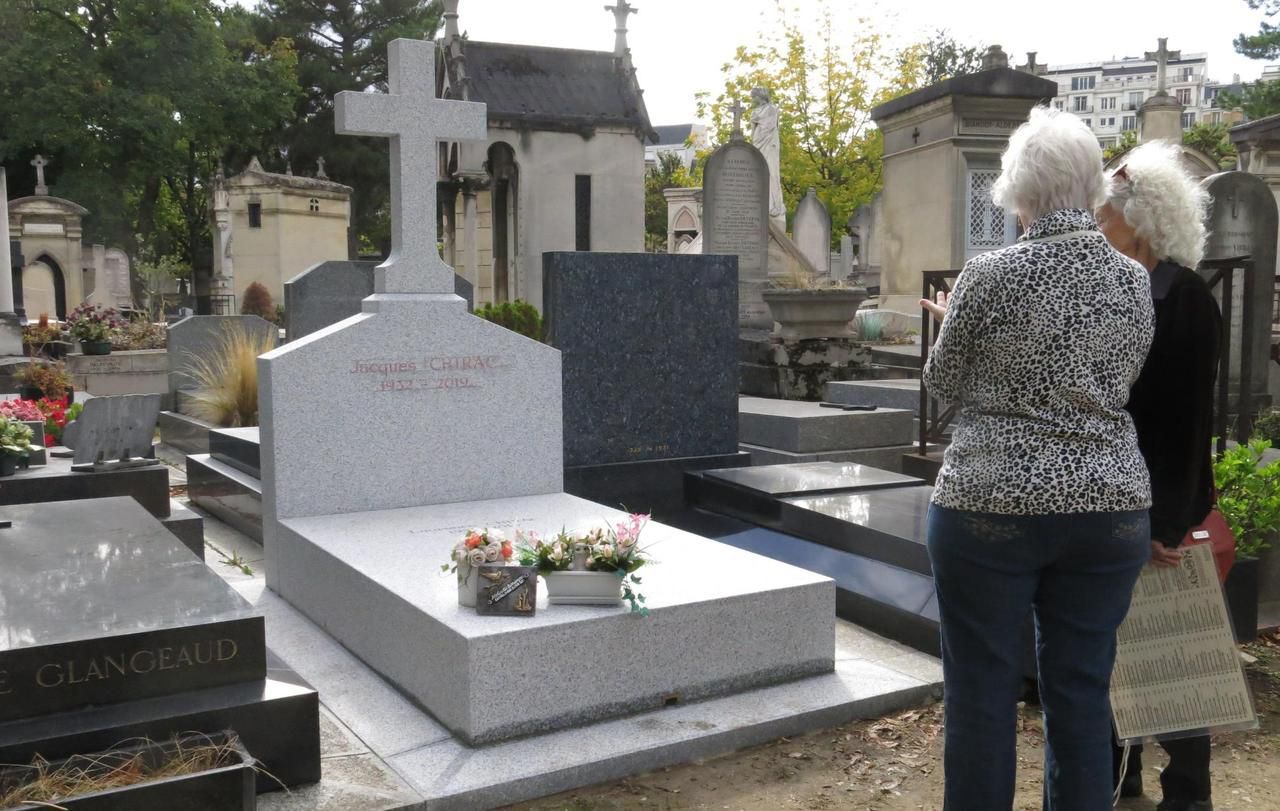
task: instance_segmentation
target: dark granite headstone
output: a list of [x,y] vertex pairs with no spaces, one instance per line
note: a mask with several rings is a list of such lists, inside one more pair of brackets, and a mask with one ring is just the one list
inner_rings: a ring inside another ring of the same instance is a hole
[[[1233,171],[1213,175],[1201,183],[1212,198],[1207,224],[1210,233],[1205,253],[1206,260],[1251,256],[1255,266],[1248,279],[1237,276],[1233,291],[1231,335],[1231,370],[1233,389],[1238,391],[1241,369],[1242,348],[1251,357],[1251,386],[1255,408],[1264,407],[1270,400],[1267,371],[1270,366],[1271,328],[1276,262],[1278,217],[1276,200],[1267,183],[1259,177],[1245,172]],[[1241,334],[1247,310],[1251,321],[1248,335]]]
[[263,620],[249,604],[131,498],[108,499],[10,507],[5,511],[13,526],[0,531],[0,593],[5,597],[0,619],[0,722],[261,679],[267,676]]
[[[292,341],[317,331],[361,312],[361,301],[374,293],[374,270],[380,263],[376,261],[358,261],[343,260],[321,262],[286,282],[284,286],[286,327],[287,340]],[[455,293],[466,300],[470,312],[474,305],[474,292],[471,283],[455,273]]]

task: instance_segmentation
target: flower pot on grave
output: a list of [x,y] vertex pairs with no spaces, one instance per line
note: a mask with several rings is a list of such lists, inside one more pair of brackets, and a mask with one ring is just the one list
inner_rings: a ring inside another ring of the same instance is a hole
[[815,289],[771,289],[763,291],[763,297],[777,326],[774,333],[775,337],[794,340],[836,338],[850,338],[853,334],[850,325],[856,316],[860,304],[868,298],[868,292],[863,288],[819,288]]
[[0,454],[0,477],[14,475],[18,468],[20,457],[9,453]]
[[34,401],[42,399],[44,395],[43,391],[39,387],[23,384],[18,387],[19,396],[21,400]]
[[1224,591],[1237,642],[1251,642],[1257,637],[1259,600],[1258,593],[1259,559],[1255,557],[1237,557],[1224,583]]
[[622,577],[612,572],[574,571],[557,571],[542,575],[546,585],[549,604],[574,605],[592,605],[615,606],[622,604]]
[[[467,607],[476,607],[480,588],[480,579],[476,568],[465,562],[458,565],[457,570],[458,601],[460,606]],[[506,565],[506,561],[500,559],[495,561],[487,561],[485,565]]]
[[60,341],[51,341],[44,345],[44,354],[49,358],[53,360],[64,359],[68,353],[71,346],[70,342]]
[[110,340],[96,341],[91,341],[83,340],[80,342],[82,351],[84,355],[109,355],[112,350],[112,344]]
[[[160,743],[151,742],[90,755],[79,755],[45,764],[45,773],[83,775],[85,791],[56,799],[56,805],[43,802],[20,804],[16,808],[54,807],[73,811],[105,811],[109,809],[215,809],[231,811],[252,811],[256,806],[256,761],[230,731],[213,735],[189,734],[179,740]],[[184,754],[207,745],[216,746],[218,754],[209,756],[209,768],[169,777],[143,777],[136,782],[119,785],[118,776],[138,769],[138,763],[153,771],[178,757],[179,747]],[[40,771],[31,766],[0,766],[0,795],[22,787],[31,781]]]

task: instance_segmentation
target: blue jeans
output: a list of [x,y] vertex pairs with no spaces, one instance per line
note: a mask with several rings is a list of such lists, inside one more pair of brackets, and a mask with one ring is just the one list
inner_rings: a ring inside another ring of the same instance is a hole
[[1111,716],[1108,693],[1116,647],[1115,632],[1126,614],[1137,577],[1150,555],[1149,519],[1146,511],[1036,516],[1010,516],[961,511],[933,505],[929,512],[927,541],[940,609],[945,696],[945,811],[1000,811],[1013,806],[1016,768],[1016,705],[1021,689],[1024,657],[1023,634],[1028,615],[1034,613],[1037,663],[1046,734],[1044,808],[1048,811],[1106,811],[1111,808]]

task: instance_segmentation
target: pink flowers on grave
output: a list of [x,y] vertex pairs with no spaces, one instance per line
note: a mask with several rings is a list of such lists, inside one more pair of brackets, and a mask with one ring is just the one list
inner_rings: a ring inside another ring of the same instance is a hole
[[630,554],[629,550],[633,549],[638,541],[649,520],[650,515],[636,513],[631,515],[627,521],[616,523],[614,531],[614,541],[619,550],[628,550],[626,554]]
[[459,568],[479,566],[488,563],[507,562],[514,556],[515,550],[512,542],[499,531],[487,529],[482,530],[470,529],[452,549],[450,555],[450,562],[442,565],[442,572],[456,572]]

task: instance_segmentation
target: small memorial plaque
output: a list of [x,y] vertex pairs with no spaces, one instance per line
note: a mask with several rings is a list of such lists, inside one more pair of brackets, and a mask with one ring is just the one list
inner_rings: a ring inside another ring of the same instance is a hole
[[537,571],[534,567],[495,565],[480,565],[478,572],[480,579],[479,592],[476,604],[478,614],[493,616],[533,616],[536,610],[537,594]]

